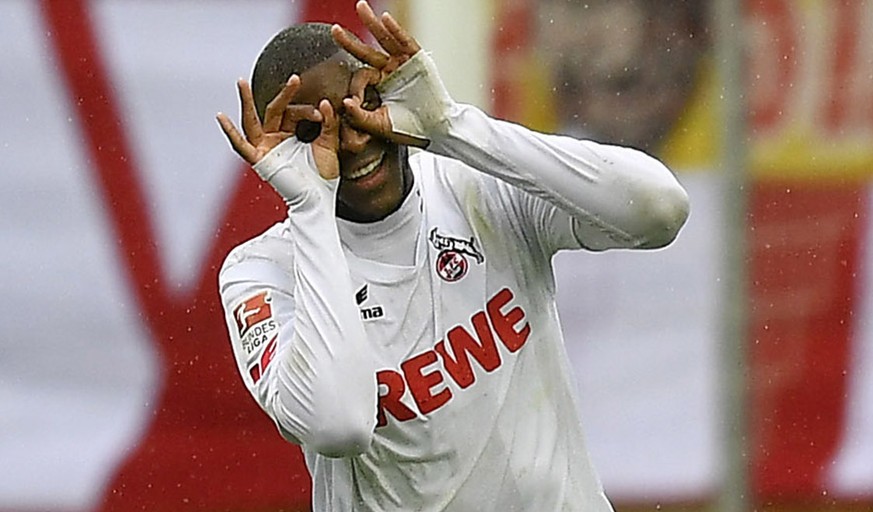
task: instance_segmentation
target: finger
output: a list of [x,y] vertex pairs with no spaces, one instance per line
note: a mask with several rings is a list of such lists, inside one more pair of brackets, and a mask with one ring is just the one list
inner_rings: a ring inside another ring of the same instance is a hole
[[384,138],[396,144],[422,148],[426,148],[429,144],[429,140],[394,132],[385,106],[372,111],[362,108],[359,98],[346,98],[344,101],[345,117],[353,128]]
[[279,130],[283,122],[283,117],[287,107],[294,96],[299,89],[301,82],[299,76],[293,73],[286,83],[280,91],[267,106],[265,110],[263,125],[264,132],[269,133]]
[[418,52],[421,48],[417,42],[394,18],[390,13],[387,12],[382,15],[382,20],[384,25],[392,35],[403,48],[405,53],[411,56]]
[[331,104],[328,100],[324,99],[319,104],[318,109],[323,119],[322,124],[321,136],[318,138],[325,138],[334,143],[333,144],[334,148],[336,148],[338,144],[339,125],[340,121]]
[[325,99],[319,103],[319,109],[324,119],[322,126],[321,134],[312,143],[313,149],[313,153],[319,173],[324,179],[333,179],[339,176],[339,164],[337,158],[337,154],[339,150],[339,120],[329,101]]
[[285,132],[292,133],[296,131],[296,125],[302,121],[310,121],[319,125],[323,120],[323,116],[317,108],[311,105],[303,104],[291,104],[286,107],[282,120],[280,131]]
[[228,139],[234,150],[244,159],[251,164],[256,163],[257,151],[237,129],[231,120],[224,113],[218,113],[216,118],[222,130]]
[[362,98],[358,97],[351,97],[343,99],[344,112],[344,116],[353,128],[375,135],[386,137],[390,135],[391,131],[391,126],[390,121],[387,116],[387,110],[383,108],[375,110],[369,110],[362,107]]
[[323,115],[317,107],[309,104],[291,104],[285,107],[285,116],[292,120],[298,121],[304,119],[316,122],[321,122],[323,119]]
[[403,55],[403,49],[399,43],[376,15],[366,0],[359,0],[356,5],[356,10],[358,15],[362,22],[376,39],[385,51],[390,55]]
[[335,42],[358,59],[367,64],[378,69],[382,68],[389,62],[389,56],[375,48],[366,44],[339,25],[334,24],[331,29],[331,32]]
[[241,119],[242,129],[249,142],[255,144],[263,137],[263,130],[255,109],[253,96],[249,83],[243,79],[238,80],[238,86],[241,103]]
[[307,104],[292,104],[285,107],[285,119],[296,122],[302,120],[309,120],[315,122],[323,122],[323,116],[317,107]]
[[381,74],[377,69],[370,67],[364,67],[355,72],[351,79],[349,87],[349,96],[355,96],[364,99],[366,102],[365,90],[368,85],[375,85],[379,83],[381,79]]

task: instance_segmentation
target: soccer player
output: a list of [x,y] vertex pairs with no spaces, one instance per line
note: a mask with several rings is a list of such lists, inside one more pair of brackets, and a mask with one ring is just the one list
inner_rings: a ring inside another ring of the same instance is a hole
[[220,288],[235,357],[245,385],[285,439],[302,446],[313,483],[313,510],[543,511],[562,510],[611,511],[587,453],[554,301],[553,254],[562,249],[660,248],[673,241],[690,209],[686,193],[665,165],[637,150],[541,133],[491,118],[472,106],[455,103],[446,90],[430,57],[388,13],[376,16],[365,1],[358,2],[356,11],[382,49],[367,46],[339,26],[306,23],[283,30],[268,43],[255,66],[251,86],[240,80],[242,134],[223,113],[217,117],[233,148],[287,201],[288,217],[232,251],[220,271]]

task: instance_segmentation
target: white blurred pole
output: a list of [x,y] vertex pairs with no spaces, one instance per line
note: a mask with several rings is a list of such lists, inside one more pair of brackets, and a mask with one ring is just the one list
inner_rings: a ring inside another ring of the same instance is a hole
[[718,504],[718,512],[747,512],[750,508],[748,425],[748,387],[747,344],[749,305],[750,299],[748,285],[747,259],[749,244],[747,240],[748,166],[746,139],[746,110],[744,80],[744,26],[741,0],[715,0],[710,16],[715,32],[715,53],[719,78],[721,105],[723,116],[720,135],[722,152],[720,156],[721,172],[724,178],[725,238],[722,306],[723,310],[722,325],[720,386],[721,392],[722,486]]
[[403,0],[408,10],[410,29],[423,48],[431,52],[448,90],[457,101],[475,105],[487,111],[490,107],[490,59],[492,54],[491,37],[493,25],[492,19],[493,1],[487,0]]

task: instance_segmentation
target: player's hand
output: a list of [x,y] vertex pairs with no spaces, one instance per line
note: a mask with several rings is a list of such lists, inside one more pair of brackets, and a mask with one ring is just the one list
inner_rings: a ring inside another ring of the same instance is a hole
[[354,73],[350,82],[349,96],[343,99],[344,113],[343,117],[354,128],[382,138],[401,145],[427,147],[427,141],[395,131],[392,122],[389,112],[388,105],[382,105],[382,99],[377,88],[382,79],[381,71],[371,67],[363,67]]
[[369,66],[357,71],[352,79],[350,96],[344,100],[345,116],[354,127],[398,144],[426,147],[428,140],[395,131],[390,115],[388,105],[382,105],[381,100],[376,92],[389,76],[421,50],[420,46],[387,11],[378,18],[366,0],[360,0],[356,5],[357,14],[363,23],[380,44],[382,50],[367,45],[339,25],[332,26],[332,35],[337,44]]
[[250,85],[244,80],[238,80],[238,85],[241,107],[242,134],[225,114],[219,113],[216,118],[234,150],[250,164],[254,165],[284,140],[293,136],[298,122],[304,120],[321,123],[321,133],[312,142],[313,156],[320,175],[326,179],[336,178],[339,173],[339,165],[337,155],[339,144],[339,121],[330,103],[326,100],[322,100],[317,108],[310,105],[289,104],[301,86],[300,76],[292,75],[284,87],[268,105],[265,110],[263,124],[258,117]]
[[332,35],[337,44],[370,67],[356,72],[356,78],[367,87],[374,87],[379,94],[381,102],[377,108],[367,108],[367,96],[356,90],[354,80],[351,97],[344,99],[345,116],[357,128],[401,144],[426,147],[434,136],[447,131],[449,112],[454,104],[439,77],[434,63],[422,48],[387,11],[377,18],[366,0],[360,0],[356,5],[357,14],[363,23],[379,43],[381,50],[369,46],[338,25],[332,26]]

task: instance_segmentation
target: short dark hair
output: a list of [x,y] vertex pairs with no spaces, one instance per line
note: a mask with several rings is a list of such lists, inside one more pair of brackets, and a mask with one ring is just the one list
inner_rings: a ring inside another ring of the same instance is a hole
[[331,37],[331,25],[326,23],[304,23],[291,26],[277,33],[266,45],[257,59],[253,72],[251,81],[254,100],[258,116],[263,120],[266,106],[278,93],[292,74],[299,74],[331,58],[339,52],[345,52]]

